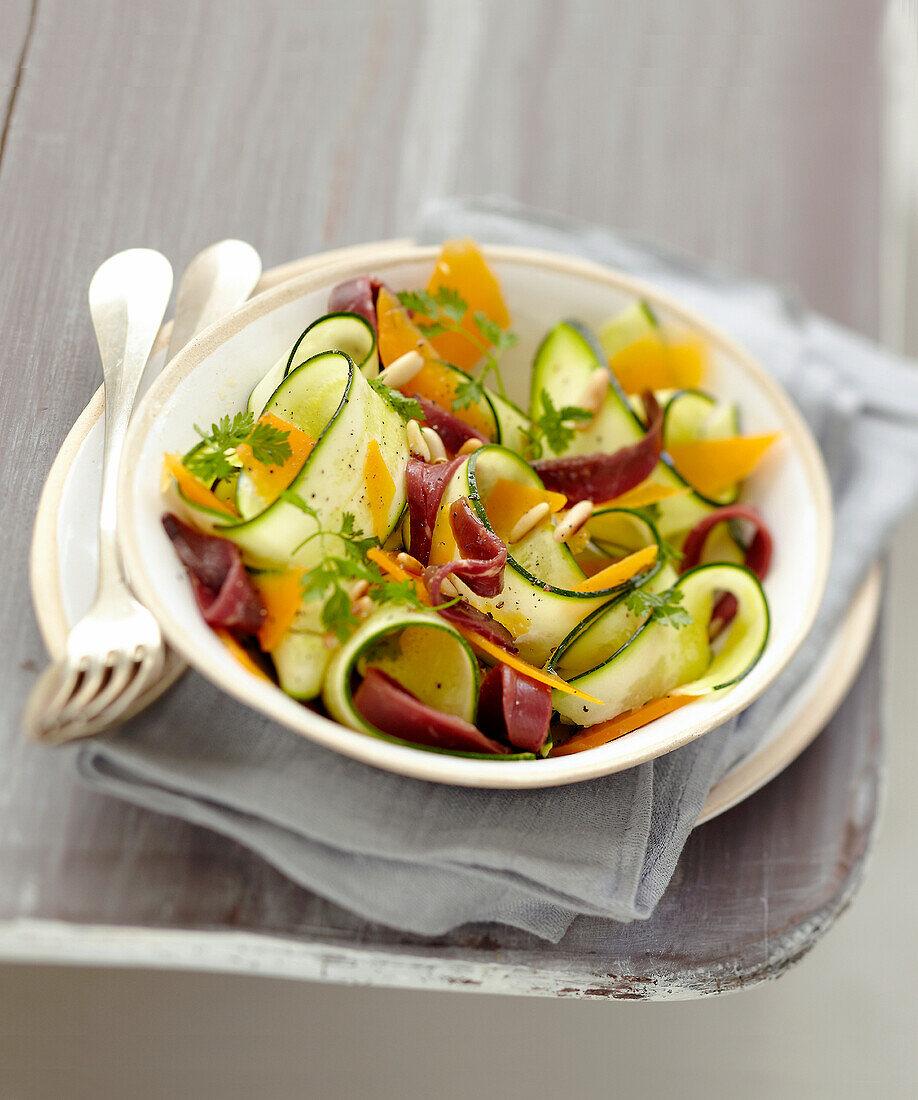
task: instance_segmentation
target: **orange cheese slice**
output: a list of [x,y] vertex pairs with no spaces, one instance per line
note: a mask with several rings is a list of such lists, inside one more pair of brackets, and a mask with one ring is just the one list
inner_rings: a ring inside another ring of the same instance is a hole
[[676,389],[695,388],[702,383],[707,367],[707,348],[701,340],[687,340],[677,343],[665,343],[658,335],[648,335],[635,340],[610,357],[609,364],[625,393],[638,394],[648,389],[652,391]]
[[395,495],[395,483],[383,459],[379,445],[375,439],[371,439],[367,446],[363,475],[368,504],[373,522],[373,534],[381,540],[388,534],[390,509]]
[[775,433],[755,436],[738,436],[719,439],[693,441],[671,446],[667,450],[677,471],[697,492],[710,497],[715,496],[746,478],[751,474],[774,441],[778,438]]
[[461,323],[462,332],[447,332],[431,337],[430,342],[441,358],[468,372],[482,356],[480,345],[484,338],[475,321],[475,313],[482,313],[501,328],[509,327],[510,317],[498,281],[475,242],[468,239],[445,241],[426,289],[432,294],[443,288],[453,290],[465,301],[468,307]]

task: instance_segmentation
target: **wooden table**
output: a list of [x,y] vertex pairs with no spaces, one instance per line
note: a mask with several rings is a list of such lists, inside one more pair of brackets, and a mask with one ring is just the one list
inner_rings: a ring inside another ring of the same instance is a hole
[[268,266],[321,249],[409,232],[421,203],[440,194],[496,192],[651,236],[727,265],[797,286],[813,305],[870,334],[877,328],[880,84],[874,57],[883,4],[853,0],[724,5],[674,0],[645,5],[564,2],[290,3],[267,6],[160,0],[155,4],[93,0],[0,0],[0,71],[6,91],[0,154],[0,330],[4,335],[2,425],[6,528],[2,637],[13,640],[13,656],[1,665],[0,957],[250,971],[335,981],[575,996],[658,998],[723,991],[778,975],[810,947],[854,894],[874,827],[881,759],[879,644],[840,713],[805,755],[759,795],[693,834],[669,890],[650,922],[626,926],[580,918],[557,947],[504,927],[467,928],[432,941],[368,924],[293,885],[248,853],[211,833],[88,793],[75,784],[68,756],[24,744],[18,727],[21,704],[45,658],[27,596],[26,555],[37,492],[55,451],[97,383],[98,367],[84,296],[92,271],[107,254],[135,244],[161,248],[180,269],[202,246],[228,235],[253,241]]

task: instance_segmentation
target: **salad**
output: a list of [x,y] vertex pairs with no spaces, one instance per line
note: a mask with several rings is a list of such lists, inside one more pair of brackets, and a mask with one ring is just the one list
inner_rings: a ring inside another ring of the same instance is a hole
[[704,390],[708,351],[698,337],[664,327],[648,304],[639,300],[592,332],[578,320],[557,320],[534,354],[527,411],[510,401],[501,376],[501,356],[517,343],[499,283],[474,241],[446,242],[426,286],[399,292],[369,276],[334,287],[327,309],[255,386],[244,409],[228,410],[185,454],[164,456],[164,527],[188,576],[201,615],[243,667],[354,730],[426,750],[506,760],[538,759],[596,748],[706,694],[727,690],[753,668],[768,641],[769,610],[761,584],[772,557],[772,538],[758,510],[740,499],[743,486],[776,437],[741,434],[737,407]]

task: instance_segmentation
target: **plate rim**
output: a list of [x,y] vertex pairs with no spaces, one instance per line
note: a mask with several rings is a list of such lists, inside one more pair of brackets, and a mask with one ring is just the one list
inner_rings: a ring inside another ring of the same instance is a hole
[[[247,302],[191,342],[156,379],[138,409],[129,433],[119,487],[120,538],[126,569],[139,596],[159,618],[168,639],[195,668],[222,689],[291,730],[344,755],[399,774],[450,785],[507,789],[536,789],[582,781],[623,770],[682,747],[711,728],[710,720],[696,719],[671,734],[661,752],[659,744],[612,761],[592,752],[522,767],[523,762],[499,765],[450,757],[447,775],[438,756],[368,738],[313,712],[293,715],[287,701],[246,676],[228,683],[219,659],[198,652],[193,639],[163,600],[143,567],[141,547],[132,519],[131,475],[150,429],[174,389],[214,351],[255,320],[325,285],[360,274],[372,267],[383,272],[407,263],[434,261],[438,247],[407,244],[381,249],[371,258],[365,255],[323,265]],[[833,518],[828,477],[815,441],[792,400],[751,354],[702,317],[648,283],[587,260],[538,249],[482,245],[485,255],[496,264],[532,266],[599,282],[632,296],[646,297],[720,347],[767,392],[782,415],[788,435],[802,463],[816,505],[818,545],[814,580],[805,611],[795,632],[779,656],[770,678],[750,691],[725,696],[715,722],[719,725],[746,707],[775,680],[809,632],[825,591],[833,534]]]

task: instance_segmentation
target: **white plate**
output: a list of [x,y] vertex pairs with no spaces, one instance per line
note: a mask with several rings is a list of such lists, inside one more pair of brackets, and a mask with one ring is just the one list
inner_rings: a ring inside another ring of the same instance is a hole
[[369,269],[397,287],[424,284],[437,250],[396,245],[367,258],[343,262],[300,277],[252,300],[185,348],[153,384],[136,415],[129,434],[119,490],[121,538],[127,569],[139,596],[156,613],[171,644],[202,673],[238,699],[321,744],[375,766],[427,780],[472,786],[518,788],[565,784],[621,770],[680,747],[742,710],[774,680],[808,632],[823,594],[831,549],[832,520],[828,482],[816,445],[796,409],[767,373],[734,343],[653,288],[590,263],[526,249],[490,248],[486,252],[502,283],[521,342],[502,364],[511,393],[524,397],[532,354],[547,327],[557,318],[574,314],[595,325],[639,295],[648,299],[665,321],[700,331],[712,350],[712,389],[741,406],[750,432],[779,431],[783,440],[749,485],[749,494],[766,515],[775,536],[776,552],[766,587],[772,611],[772,634],[761,661],[741,683],[726,693],[702,699],[610,744],[579,754],[542,761],[491,762],[436,755],[375,739],[348,729],[301,706],[274,687],[241,670],[200,617],[161,527],[160,469],[163,451],[184,451],[194,438],[193,421],[215,419],[230,407],[242,406],[251,387],[309,323],[324,311],[330,286]]

